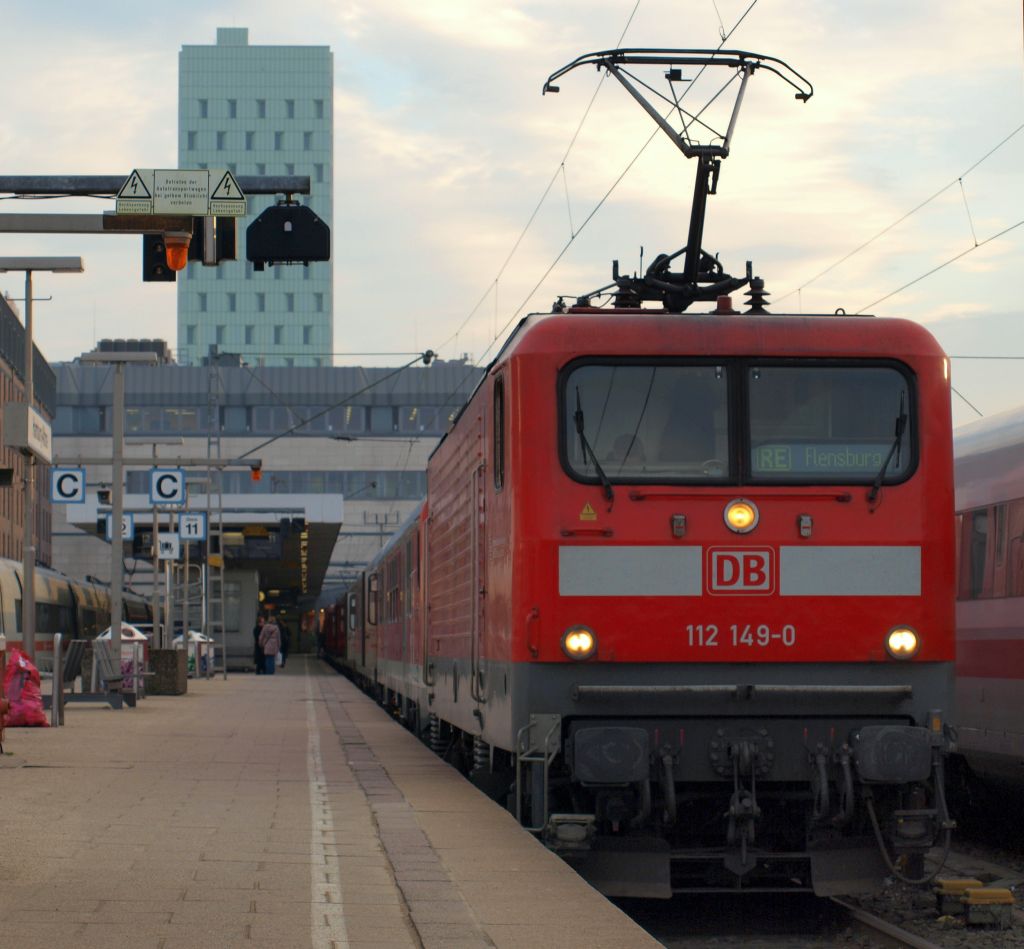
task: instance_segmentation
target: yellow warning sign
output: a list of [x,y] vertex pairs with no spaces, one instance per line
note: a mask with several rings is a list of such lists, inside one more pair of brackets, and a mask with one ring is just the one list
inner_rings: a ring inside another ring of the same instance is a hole
[[580,512],[579,519],[582,521],[596,521],[597,517],[596,513],[588,501]]

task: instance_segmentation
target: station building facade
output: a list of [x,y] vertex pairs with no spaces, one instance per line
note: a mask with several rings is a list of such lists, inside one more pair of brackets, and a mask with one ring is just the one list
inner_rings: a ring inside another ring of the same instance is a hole
[[[126,579],[144,596],[150,593],[152,578],[145,535],[153,519],[146,513],[149,473],[154,466],[173,467],[180,458],[215,457],[262,461],[259,481],[245,464],[224,470],[219,483],[226,530],[237,535],[236,546],[226,548],[226,565],[256,576],[260,594],[292,612],[310,608],[325,586],[339,586],[353,578],[425,495],[427,459],[482,373],[466,361],[445,361],[403,369],[352,367],[293,368],[248,366],[236,356],[222,356],[206,367],[177,365],[164,349],[163,361],[153,368],[126,366],[126,510],[137,510],[137,542],[126,546]],[[113,368],[75,361],[56,365],[57,391],[54,430],[55,455],[62,464],[111,456]],[[110,465],[88,465],[85,505],[54,505],[53,564],[70,575],[109,580],[111,549],[96,529],[96,519],[104,510],[99,493],[110,486]],[[233,622],[235,631],[244,634],[255,611],[256,591],[238,577],[226,594],[247,601]],[[186,468],[186,478],[200,508],[205,505],[211,473],[202,466]],[[126,345],[123,341],[103,341],[100,348]]]
[[[246,28],[219,28],[215,45],[183,45],[179,58],[179,168],[226,168],[238,176],[303,175],[310,177],[312,194],[295,198],[308,205],[331,228],[333,213],[333,55],[327,46],[250,46]],[[238,228],[238,260],[207,269],[196,264],[178,274],[178,309],[177,358],[182,364],[199,365],[212,347],[239,353],[252,365],[311,367],[333,365],[333,284],[331,263],[273,267],[258,273],[245,259],[245,226],[241,221]],[[249,196],[247,223],[275,200],[275,196]]]
[[[3,435],[3,419],[0,415],[0,557],[21,562],[23,558],[25,513],[23,480],[25,475],[26,457],[17,449],[6,447]],[[0,405],[24,401],[25,331],[12,302],[0,294]],[[52,561],[51,528],[51,509],[46,465],[37,465],[33,506],[34,534],[38,563],[48,567]],[[35,395],[34,406],[48,421],[52,421],[56,407],[56,381],[54,370],[35,347],[33,373]]]

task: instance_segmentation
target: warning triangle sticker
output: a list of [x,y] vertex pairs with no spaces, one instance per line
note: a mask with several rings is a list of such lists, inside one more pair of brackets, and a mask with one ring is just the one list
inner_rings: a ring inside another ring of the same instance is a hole
[[210,196],[210,200],[227,201],[245,201],[245,196],[242,192],[236,180],[230,171],[226,171],[218,184]]
[[115,197],[120,198],[151,200],[152,196],[142,177],[137,169],[134,169]]
[[596,512],[588,501],[581,511],[579,517],[580,521],[595,521],[597,518]]

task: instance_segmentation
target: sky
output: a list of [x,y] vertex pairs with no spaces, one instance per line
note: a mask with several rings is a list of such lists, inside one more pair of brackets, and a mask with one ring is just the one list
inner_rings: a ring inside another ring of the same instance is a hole
[[[867,312],[926,323],[953,358],[954,425],[1024,404],[1024,335],[1020,286],[1024,225],[1024,30],[1021,6],[1002,0],[859,0],[755,0],[715,0],[354,0],[138,3],[0,0],[5,43],[0,63],[0,174],[129,174],[132,168],[176,165],[178,53],[182,45],[213,43],[219,26],[248,27],[250,44],[328,44],[334,52],[335,193],[333,244],[335,363],[393,365],[405,359],[367,354],[426,350],[485,361],[519,316],[610,283],[613,258],[627,271],[685,243],[695,167],[660,133],[644,148],[655,126],[619,85],[588,67],[562,77],[559,95],[540,95],[546,76],[583,53],[617,47],[715,48],[731,30],[726,46],[781,58],[812,83],[815,95],[802,104],[778,78],[760,70],[750,82],[716,194],[710,198],[703,245],[732,273],[742,273],[747,259],[765,280],[774,312]],[[176,295],[172,285],[141,282],[141,239],[137,237],[0,234],[0,256],[81,255],[84,275],[36,275],[35,336],[50,361],[72,359],[105,337],[176,338]],[[1,212],[103,212],[112,201],[0,201]],[[702,104],[729,76],[722,68],[695,83],[687,103]],[[0,273],[0,292],[24,296],[23,276]],[[705,116],[723,128],[722,98]],[[643,77],[665,88],[658,70]]]

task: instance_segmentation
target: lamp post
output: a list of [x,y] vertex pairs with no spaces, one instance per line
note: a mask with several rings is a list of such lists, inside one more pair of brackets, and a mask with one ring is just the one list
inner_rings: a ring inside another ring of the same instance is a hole
[[[81,257],[0,257],[0,272],[25,272],[25,355],[24,382],[27,413],[30,422],[34,403],[34,384],[33,305],[32,274],[37,271],[56,273],[81,273],[84,269]],[[24,490],[22,632],[22,645],[29,658],[35,661],[35,629],[36,625],[34,579],[34,570],[36,554],[34,531],[34,473],[36,457],[26,447],[22,449],[25,457],[23,486]]]
[[123,551],[122,526],[124,511],[124,445],[125,395],[124,368],[126,364],[139,365],[156,365],[158,360],[155,352],[92,352],[79,357],[83,364],[105,364],[114,366],[112,440],[111,521],[111,649],[116,662],[120,664],[121,650],[121,628],[123,616]]

